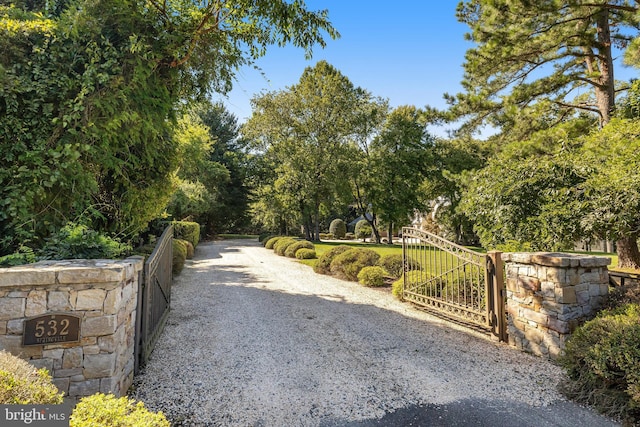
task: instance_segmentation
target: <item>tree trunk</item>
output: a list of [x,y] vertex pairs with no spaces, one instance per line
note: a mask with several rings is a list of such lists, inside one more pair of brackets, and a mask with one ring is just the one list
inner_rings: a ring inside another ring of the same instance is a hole
[[393,222],[389,222],[388,227],[388,232],[387,243],[391,245],[393,244]]
[[610,120],[615,107],[614,68],[613,63],[611,38],[609,20],[609,10],[603,9],[598,15],[596,20],[597,32],[597,38],[600,45],[598,52],[599,61],[598,61],[600,76],[598,79],[598,84],[594,86],[595,90],[597,106],[600,113],[600,121],[601,127],[605,126]]
[[315,209],[314,228],[314,232],[313,241],[320,241],[320,230],[319,226],[320,208],[320,204],[316,203]]
[[638,233],[634,233],[630,235],[622,237],[617,241],[618,267],[619,268],[640,269],[640,251],[637,243],[638,237]]
[[365,218],[371,227],[372,228],[372,232],[374,236],[376,243],[379,244],[381,243],[381,239],[379,231],[376,226],[376,215],[374,214],[370,215],[372,216],[372,220],[367,219],[366,215],[365,213]]

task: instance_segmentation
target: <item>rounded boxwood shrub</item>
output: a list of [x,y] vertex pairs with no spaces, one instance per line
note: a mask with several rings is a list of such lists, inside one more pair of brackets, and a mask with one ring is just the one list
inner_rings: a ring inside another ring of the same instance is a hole
[[295,258],[298,250],[303,249],[315,249],[315,246],[310,242],[306,240],[300,240],[288,246],[284,252],[284,256],[291,258]]
[[330,267],[331,263],[335,257],[342,253],[353,248],[350,246],[344,245],[340,245],[330,249],[330,250],[321,255],[318,261],[314,267],[314,272],[322,274],[328,274],[330,271]]
[[133,427],[169,427],[170,424],[162,412],[155,413],[148,410],[142,402],[137,402],[126,397],[117,398],[111,394],[107,395],[99,393],[94,395],[82,398],[75,407],[70,417],[70,427],[110,427],[114,426]]
[[308,259],[315,259],[317,255],[316,256],[316,251],[313,249],[301,248],[296,252],[295,256],[296,258],[301,260]]
[[361,285],[372,287],[379,287],[385,285],[385,278],[389,273],[383,268],[379,266],[369,266],[364,268],[357,274],[358,281]]
[[263,232],[264,233],[260,233],[258,237],[258,241],[264,245],[266,241],[270,238],[276,236],[271,233]]
[[340,254],[334,258],[330,265],[330,269],[333,274],[351,281],[357,281],[358,274],[364,267],[373,266],[376,264],[380,257],[378,253],[370,249],[362,248],[352,248],[347,251]]
[[346,226],[345,222],[341,219],[337,218],[339,219],[334,219],[330,224],[329,229],[329,233],[333,235],[335,239],[342,239],[345,237],[346,233]]
[[180,239],[189,241],[195,249],[199,243],[200,235],[200,226],[197,222],[181,221],[174,221],[172,223],[174,227],[174,237]]
[[0,404],[61,404],[63,401],[63,395],[52,382],[49,374],[45,368],[37,369],[24,360],[12,355],[6,351],[0,349]]
[[273,249],[275,244],[279,240],[285,237],[283,236],[275,236],[268,239],[265,244],[265,248],[268,249]]
[[284,256],[286,249],[291,245],[299,241],[291,237],[287,237],[277,241],[273,247],[275,253],[280,256]]
[[397,278],[401,277],[403,270],[403,259],[402,255],[398,254],[389,254],[381,257],[377,265],[385,269],[392,277]]
[[174,238],[172,242],[173,256],[172,267],[172,271],[175,276],[180,273],[184,266],[184,264],[187,258],[187,249],[189,242],[179,239]]
[[561,364],[566,370],[570,380],[561,387],[567,396],[580,402],[590,404],[608,415],[621,418],[631,425],[638,425],[640,421],[640,304],[628,304],[617,308],[600,312],[597,317],[587,322],[576,330],[567,342],[565,352],[559,359]]
[[[403,300],[404,274],[392,284],[392,294],[398,298],[398,299]],[[413,270],[405,273],[407,277],[410,282],[418,282],[424,279],[424,274],[420,271]]]
[[320,233],[320,239],[323,240],[332,240],[334,238],[333,234],[329,233]]
[[356,238],[360,238],[364,241],[368,237],[370,237],[372,233],[372,229],[367,220],[363,219],[359,221],[356,224],[354,231]]

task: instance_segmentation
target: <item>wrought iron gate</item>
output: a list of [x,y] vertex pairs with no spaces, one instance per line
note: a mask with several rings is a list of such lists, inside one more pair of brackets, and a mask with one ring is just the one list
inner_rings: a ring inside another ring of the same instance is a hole
[[172,281],[172,261],[173,255],[172,251],[173,225],[169,225],[164,231],[157,243],[152,253],[145,262],[143,276],[138,294],[138,306],[136,322],[135,363],[136,361],[135,371],[138,372],[140,368],[146,364],[163,328],[170,310],[171,289]]
[[504,269],[499,252],[479,253],[455,244],[431,233],[412,228],[402,228],[404,276],[403,298],[426,309],[467,324],[473,325],[493,334],[501,341],[507,341],[504,292]]

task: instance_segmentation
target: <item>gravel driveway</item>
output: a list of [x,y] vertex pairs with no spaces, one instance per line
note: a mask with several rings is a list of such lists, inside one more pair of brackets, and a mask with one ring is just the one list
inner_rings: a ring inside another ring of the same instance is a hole
[[315,274],[310,268],[265,249],[253,240],[229,240],[201,243],[194,258],[173,282],[172,310],[165,329],[144,372],[135,379],[133,397],[144,401],[151,410],[163,410],[173,425],[198,426],[446,426],[450,425],[555,426],[573,425],[592,426],[616,425],[591,411],[565,401],[555,388],[562,376],[561,369],[544,360],[451,327],[408,304],[399,302],[386,290],[365,288],[355,283]]

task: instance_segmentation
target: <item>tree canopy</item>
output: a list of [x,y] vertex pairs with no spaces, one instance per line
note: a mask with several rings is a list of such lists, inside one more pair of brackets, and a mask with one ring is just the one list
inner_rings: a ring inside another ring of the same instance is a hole
[[464,64],[463,93],[447,97],[452,106],[451,117],[465,117],[465,130],[472,130],[487,124],[502,130],[501,134],[514,140],[521,139],[536,131],[552,126],[579,111],[596,114],[602,126],[610,120],[615,109],[615,94],[628,87],[628,83],[614,81],[614,48],[625,48],[636,36],[640,27],[637,2],[625,0],[594,1],[584,0],[547,0],[534,2],[515,0],[468,0],[459,3],[457,11],[458,19],[469,26],[471,31],[466,36],[477,45],[467,51]]
[[125,0],[60,0],[56,1],[20,1],[13,5],[0,7],[0,143],[6,162],[0,176],[0,253],[9,253],[21,242],[38,241],[70,220],[77,220],[99,229],[130,235],[142,228],[163,210],[172,189],[170,179],[179,163],[177,142],[171,138],[171,128],[185,103],[215,91],[228,91],[238,66],[250,63],[263,54],[269,45],[291,44],[304,48],[309,56],[314,45],[324,46],[324,35],[339,36],[327,19],[327,11],[308,11],[303,1],[251,0],[188,2],[177,0],[140,2]]

